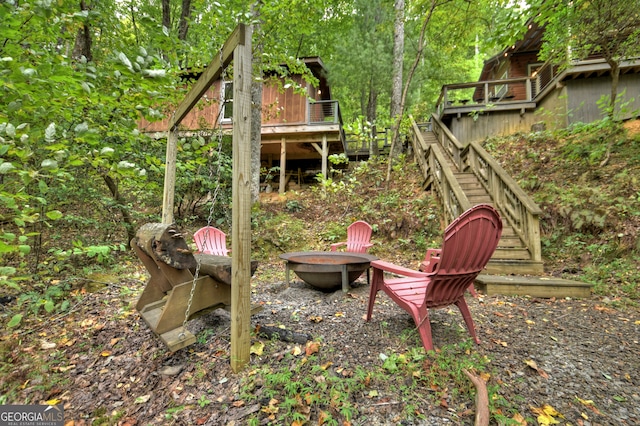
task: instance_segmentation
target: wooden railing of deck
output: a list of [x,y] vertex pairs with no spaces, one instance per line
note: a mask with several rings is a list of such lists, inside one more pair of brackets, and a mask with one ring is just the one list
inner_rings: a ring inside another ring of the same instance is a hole
[[476,142],[463,146],[452,134],[436,115],[432,115],[431,124],[432,130],[444,152],[436,145],[425,143],[418,125],[412,120],[414,144],[417,159],[425,175],[437,189],[446,208],[449,222],[471,206],[446,162],[444,153],[452,159],[460,172],[472,172],[479,180],[492,199],[494,205],[512,227],[529,251],[532,261],[541,262],[540,229],[540,216],[543,212],[537,205],[487,152]]

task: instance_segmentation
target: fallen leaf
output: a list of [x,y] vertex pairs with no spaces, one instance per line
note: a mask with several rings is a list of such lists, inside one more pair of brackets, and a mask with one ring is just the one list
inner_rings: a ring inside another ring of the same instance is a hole
[[521,426],[527,426],[527,422],[525,418],[519,413],[515,413],[511,420],[513,420],[519,424]]
[[298,355],[302,354],[302,350],[300,346],[296,345],[291,352],[291,354],[295,356],[300,356]]
[[151,396],[149,393],[148,395],[140,396],[135,399],[134,403],[138,404],[142,404],[147,402],[150,400]]
[[260,356],[263,354],[264,346],[266,345],[260,341],[257,342],[250,346],[250,353],[255,355]]
[[343,312],[339,312],[335,313],[335,316],[338,317],[344,317],[345,315],[345,313]]
[[531,368],[535,370],[541,376],[546,379],[547,378],[549,377],[547,373],[542,369],[538,367],[535,361],[531,360],[525,360],[524,362]]
[[306,345],[305,352],[307,356],[309,356],[315,353],[319,352],[320,344],[319,342],[312,341],[308,341]]
[[323,319],[321,316],[311,316],[308,318],[310,322],[318,323],[324,320]]
[[245,402],[243,400],[233,401],[232,405],[237,408],[241,407],[245,405]]
[[56,343],[50,342],[47,341],[43,339],[41,342],[41,349],[45,349],[44,350],[48,349],[52,349],[56,347],[57,346]]

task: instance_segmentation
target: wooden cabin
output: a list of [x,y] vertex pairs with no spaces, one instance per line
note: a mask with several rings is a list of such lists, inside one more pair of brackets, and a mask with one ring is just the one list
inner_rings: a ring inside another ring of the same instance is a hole
[[[346,153],[346,144],[338,102],[332,99],[327,77],[327,72],[320,57],[300,59],[318,81],[317,85],[309,84],[301,74],[289,74],[288,78],[294,83],[286,83],[285,79],[276,73],[265,74],[262,101],[261,162],[265,168],[279,167],[281,175],[287,179],[280,179],[280,192],[284,191],[283,182],[287,183],[291,177],[299,186],[306,181],[311,181],[317,173],[322,173],[326,178],[328,167],[328,155]],[[215,82],[209,89],[193,110],[182,121],[178,130],[186,134],[196,131],[212,131],[216,128],[219,116],[224,131],[230,131],[232,127],[232,82],[223,79]],[[159,136],[166,134],[171,109],[163,120],[152,122],[141,120],[139,127],[142,132]]]
[[[597,104],[600,97],[610,95],[611,85],[610,67],[602,57],[595,55],[585,60],[575,61],[570,67],[563,69],[549,63],[544,63],[538,58],[545,29],[530,21],[524,36],[517,42],[486,61],[477,82],[451,84],[443,86],[437,105],[437,113],[443,122],[460,141],[466,142],[482,140],[490,136],[506,135],[538,128],[558,129],[579,122],[588,123],[602,118],[602,113]],[[636,115],[640,109],[640,97],[634,95],[640,92],[640,58],[631,58],[622,62],[618,93],[626,93],[626,100],[635,99],[626,106],[626,110],[619,118],[626,119]]]

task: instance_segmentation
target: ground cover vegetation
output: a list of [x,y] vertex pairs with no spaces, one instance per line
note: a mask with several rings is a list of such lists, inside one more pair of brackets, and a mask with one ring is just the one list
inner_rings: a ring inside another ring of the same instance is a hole
[[[473,347],[447,313],[438,320],[445,325],[439,352],[424,354],[410,325],[391,315],[367,329],[358,330],[367,285],[360,285],[345,299],[307,293],[318,326],[309,345],[290,346],[256,336],[251,367],[239,376],[228,370],[228,322],[220,312],[200,323],[195,348],[170,356],[143,325],[132,306],[147,274],[127,246],[138,225],[160,219],[165,142],[139,134],[138,118],[159,119],[166,113],[158,105],[176,103],[186,91],[179,70],[203,68],[238,21],[248,19],[259,25],[265,69],[285,63],[296,70],[298,57],[320,55],[326,62],[346,119],[367,129],[389,125],[390,86],[375,79],[388,73],[393,23],[394,12],[389,2],[264,1],[258,18],[245,1],[204,2],[0,1],[0,296],[3,333],[0,339],[0,403],[64,403],[74,424],[166,424],[285,423],[356,424],[363,419],[389,424],[427,421],[432,413],[459,424],[472,422],[474,390],[462,370],[472,370],[488,381],[492,417],[499,422],[533,421],[544,409],[542,393],[528,394],[525,377],[509,383],[497,370],[518,354],[496,350],[518,342],[503,335],[490,337],[487,349]],[[580,305],[568,301],[536,302],[536,306],[609,315],[621,346],[632,345],[638,298],[639,138],[636,124],[623,128],[608,120],[553,133],[541,133],[488,140],[485,145],[543,208],[543,252],[548,273],[592,282],[599,305]],[[253,294],[267,308],[261,319],[291,328],[301,327],[306,316],[297,295],[287,302],[279,253],[301,249],[325,249],[329,243],[343,239],[347,224],[364,218],[375,226],[375,255],[413,267],[428,247],[438,246],[442,226],[437,201],[419,188],[419,176],[409,159],[401,158],[393,166],[392,184],[387,187],[384,158],[341,169],[302,192],[264,198],[252,213],[255,258],[261,263]],[[491,36],[518,11],[497,12],[501,2],[445,2],[407,1],[407,39],[417,39],[425,6],[437,6],[425,47],[408,43],[405,62],[412,62],[421,48],[424,55],[407,99],[416,117],[426,118],[442,83],[471,80],[481,54],[504,44]],[[230,146],[228,139],[195,137],[180,140],[176,214],[178,225],[190,233],[210,219],[229,230]],[[605,373],[622,384],[602,406],[627,408],[637,404],[637,378]],[[490,299],[472,305],[472,312],[495,311],[509,321],[525,302],[515,299]],[[589,416],[599,415],[583,394],[561,400],[566,414],[584,406]],[[345,357],[344,344],[370,348],[370,354]],[[213,189],[221,190],[215,206],[207,203]],[[621,371],[633,362],[624,357]],[[535,398],[533,410],[523,400]],[[453,26],[452,17],[466,22]]]
[[[233,421],[245,424],[359,424],[366,419],[386,424],[450,421],[457,425],[472,423],[475,390],[463,371],[471,371],[487,380],[492,420],[504,424],[559,419],[561,397],[532,406],[531,386],[507,385],[498,369],[504,366],[496,347],[516,344],[507,330],[486,331],[483,346],[474,347],[459,323],[435,332],[446,335],[436,352],[424,353],[411,322],[399,320],[397,313],[361,330],[368,287],[363,282],[344,298],[341,292],[320,296],[296,283],[287,292],[283,285],[284,271],[277,257],[282,252],[326,248],[330,243],[344,239],[346,226],[357,217],[373,223],[375,245],[371,252],[382,258],[415,268],[427,247],[438,247],[442,227],[437,200],[419,188],[419,172],[408,159],[396,164],[394,184],[385,190],[386,161],[379,159],[353,165],[347,170],[335,171],[331,181],[282,196],[267,193],[253,212],[254,255],[260,262],[259,272],[252,282],[252,297],[266,308],[258,319],[296,331],[306,323],[317,325],[308,344],[290,344],[254,335],[251,365],[237,376],[228,368],[228,318],[219,313],[196,320],[197,347],[170,355],[140,320],[132,305],[147,276],[139,261],[127,251],[104,252],[101,259],[84,256],[57,261],[58,272],[40,273],[46,293],[4,293],[18,298],[3,306],[3,320],[8,326],[1,342],[2,403],[64,403],[75,424],[194,424],[226,424]],[[631,177],[640,165],[638,122],[629,122],[629,132],[620,129],[608,163],[594,171],[590,148],[576,154],[575,142],[596,148],[602,142],[593,126],[581,126],[567,132],[523,134],[486,141],[485,145],[543,207],[543,255],[548,273],[595,283],[596,309],[632,319],[628,325],[637,324],[639,268],[637,257],[639,208],[638,183]],[[478,324],[486,306],[499,316],[513,316],[507,309],[526,302],[518,299],[487,298],[479,304],[470,302]],[[584,303],[538,302],[545,309],[584,310]],[[591,417],[604,408],[583,393],[576,394]],[[345,355],[344,345],[370,349],[368,357]],[[525,359],[534,376],[541,377],[550,368]],[[192,232],[204,222],[191,216],[179,224]],[[618,403],[633,402],[632,396],[617,392]],[[98,397],[105,402],[90,409],[89,399]],[[17,313],[25,315],[19,325],[10,322]],[[529,307],[527,321],[539,320]],[[383,303],[380,309],[393,311],[393,304]],[[434,321],[450,322],[446,313],[444,319],[434,316]],[[177,368],[176,374],[162,370],[171,366]],[[616,423],[601,417],[602,424]],[[112,371],[113,381],[104,377]]]

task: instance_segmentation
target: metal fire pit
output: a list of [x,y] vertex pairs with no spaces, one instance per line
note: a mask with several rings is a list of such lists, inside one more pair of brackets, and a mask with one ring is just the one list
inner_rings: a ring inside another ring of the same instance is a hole
[[329,290],[341,285],[344,292],[349,290],[349,285],[359,278],[364,271],[368,271],[371,261],[379,259],[374,256],[362,253],[340,252],[307,251],[309,252],[295,252],[283,254],[279,257],[285,261],[287,287],[289,283],[289,271],[292,270],[302,280],[315,288]]

